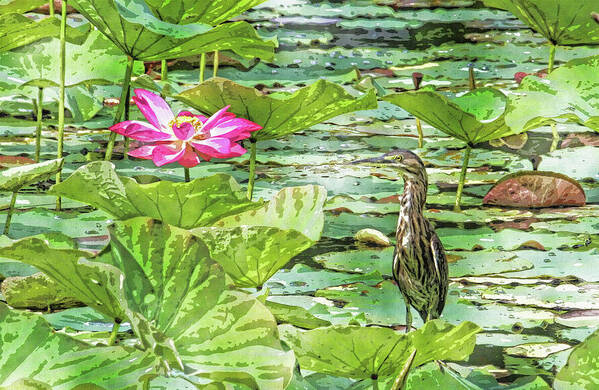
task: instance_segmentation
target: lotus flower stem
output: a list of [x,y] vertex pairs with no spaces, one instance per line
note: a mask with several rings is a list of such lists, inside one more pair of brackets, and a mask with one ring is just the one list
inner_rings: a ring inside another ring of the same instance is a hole
[[190,182],[190,168],[186,167],[184,167],[184,172],[185,182]]
[[253,192],[255,180],[256,155],[256,146],[257,142],[253,140],[250,140],[250,160],[249,175],[249,179],[247,192],[248,200],[252,200],[253,196]]
[[166,81],[168,78],[168,67],[167,62],[166,60],[162,60],[161,63],[161,79],[162,81]]
[[476,88],[476,81],[474,69],[474,65],[470,63],[469,68],[469,89],[470,91],[474,91]]
[[417,351],[415,348],[412,352],[408,359],[402,368],[402,369],[396,378],[390,390],[399,390],[403,388],[406,379],[410,369],[416,356]]
[[467,145],[464,155],[463,160],[459,181],[455,202],[454,211],[458,212],[461,211],[461,205],[460,207],[461,201],[462,193],[465,181],[469,160],[470,158],[471,146]]
[[37,110],[37,116],[36,141],[35,158],[35,162],[38,163],[40,162],[41,144],[42,121],[43,111],[43,88],[38,86],[38,95],[36,104]]
[[[124,160],[128,160],[129,156],[128,155],[130,140],[130,138],[124,136],[124,145],[123,158]],[[124,114],[124,121],[128,121],[129,120],[130,112],[130,104],[127,103],[125,107]],[[131,89],[127,88],[126,102],[129,102],[131,98]]]
[[219,65],[219,52],[217,49],[214,53],[213,66],[213,77],[217,77],[218,73]]
[[9,206],[8,213],[6,219],[3,233],[4,235],[8,235],[9,230],[13,213],[14,213],[14,207],[15,205],[18,192],[16,191],[12,193],[12,195],[11,200]]
[[[59,97],[58,120],[58,137],[57,158],[60,159],[63,157],[64,131],[65,112],[65,95],[66,73],[66,32],[67,0],[62,0],[60,38],[60,88]],[[61,197],[57,197],[56,206],[56,210],[60,212],[61,206]],[[56,175],[56,184],[61,183],[61,170]]]
[[[116,115],[115,114],[114,124],[120,123],[124,113],[126,105],[128,105],[127,97],[129,93],[130,84],[134,61],[133,58],[129,57],[125,75],[123,83],[123,87],[119,104]],[[109,140],[106,151],[105,158],[106,161],[110,161],[112,157],[112,154],[117,133],[112,132],[110,135]]]
[[551,123],[552,133],[552,143],[550,148],[550,152],[552,152],[556,150],[559,143],[560,138],[559,134],[557,130],[557,127],[555,123]]
[[119,328],[120,328],[120,321],[115,320],[115,321],[112,328],[108,342],[108,346],[112,346],[115,345],[116,340]]
[[200,75],[199,79],[200,83],[203,83],[205,81],[205,77],[206,59],[206,53],[202,53],[201,55],[200,64]]
[[549,60],[548,69],[548,73],[550,73],[553,71],[554,67],[556,51],[556,45],[552,44],[551,43],[550,49]]
[[[419,118],[416,118],[416,126],[418,133],[418,148],[422,148],[423,146],[423,133],[422,126],[421,122]],[[423,74],[418,72],[414,72],[412,75],[412,80],[416,91],[420,89],[421,83],[423,79]]]
[[50,0],[49,3],[49,13],[50,17],[54,17],[55,15],[54,5],[54,1],[52,0]]

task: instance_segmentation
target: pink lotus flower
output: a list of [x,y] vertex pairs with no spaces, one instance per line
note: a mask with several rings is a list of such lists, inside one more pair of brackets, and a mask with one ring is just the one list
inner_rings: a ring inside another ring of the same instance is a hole
[[252,132],[263,128],[257,124],[242,118],[238,118],[232,113],[226,112],[230,106],[224,107],[209,118],[201,115],[195,115],[188,111],[182,111],[175,117],[165,100],[152,92],[142,89],[136,89],[133,99],[140,110],[149,123],[132,120],[122,122],[112,126],[110,130],[127,137],[147,144],[129,152],[129,156],[145,159],[152,159],[156,166],[161,166],[175,162],[187,168],[193,167],[200,163],[201,159],[208,161],[212,158],[226,158],[242,156],[247,150],[235,142],[250,137]]

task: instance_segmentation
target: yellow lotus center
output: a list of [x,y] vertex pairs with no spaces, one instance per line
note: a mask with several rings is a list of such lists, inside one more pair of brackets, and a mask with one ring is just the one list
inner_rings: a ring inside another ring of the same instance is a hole
[[193,138],[201,140],[208,138],[210,135],[202,131],[203,125],[200,119],[194,116],[178,116],[169,123],[170,127],[175,125],[178,127],[182,126],[184,123],[188,123],[192,125],[195,130],[195,134]]

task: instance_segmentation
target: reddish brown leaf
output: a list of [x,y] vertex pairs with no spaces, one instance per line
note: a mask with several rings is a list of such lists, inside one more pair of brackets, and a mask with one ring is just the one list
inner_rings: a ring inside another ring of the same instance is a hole
[[483,200],[483,204],[512,207],[533,208],[538,208],[562,206],[583,206],[586,201],[586,196],[581,186],[573,179],[561,174],[550,172],[524,171],[504,177],[492,187]]
[[0,168],[8,168],[26,165],[35,163],[35,161],[27,157],[13,156],[0,156]]

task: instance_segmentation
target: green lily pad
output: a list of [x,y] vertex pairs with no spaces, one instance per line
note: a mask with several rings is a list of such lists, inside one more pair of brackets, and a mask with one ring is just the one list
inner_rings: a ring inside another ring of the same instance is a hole
[[265,285],[273,294],[293,294],[311,292],[330,286],[336,286],[363,281],[375,284],[382,280],[381,274],[375,271],[371,273],[363,275],[355,274],[349,274],[324,270],[319,270],[303,264],[296,264],[289,270],[281,270],[271,277]]
[[59,159],[57,160],[52,160],[36,164],[31,164],[13,168],[11,168],[0,171],[0,191],[6,191],[15,192],[27,185],[46,180],[50,178],[62,169],[64,159]]
[[368,109],[377,107],[376,96],[373,90],[358,99],[345,91],[341,86],[324,80],[320,80],[310,86],[304,87],[293,94],[282,98],[275,98],[265,95],[253,88],[244,87],[232,81],[220,78],[213,78],[192,89],[182,92],[176,98],[205,113],[213,113],[221,109],[224,104],[231,105],[229,111],[239,116],[250,120],[264,127],[252,136],[255,140],[260,141],[282,137],[307,128],[344,113]]
[[217,175],[206,178],[196,179],[188,183],[176,183],[164,181],[142,185],[130,178],[117,176],[114,165],[109,162],[92,162],[78,169],[65,181],[52,187],[50,193],[83,202],[98,208],[121,220],[138,216],[148,216],[160,219],[164,222],[185,228],[191,228],[210,225],[225,216],[260,207],[262,203],[248,201],[241,188],[233,178],[227,175]]
[[596,4],[589,0],[585,0],[578,3],[563,3],[559,0],[484,0],[485,5],[507,10],[511,12],[522,21],[542,35],[553,44],[564,45],[599,44],[599,28],[589,15],[596,10]]
[[317,241],[321,235],[324,223],[323,205],[326,198],[326,190],[320,186],[305,186],[301,187],[290,187],[282,189],[274,196],[272,200],[261,207],[225,217],[213,225],[220,227],[235,227],[244,225],[257,226],[268,226],[286,230],[291,229],[298,231],[313,241]]
[[302,368],[322,373],[347,377],[356,379],[383,378],[396,375],[402,368],[412,352],[416,349],[416,357],[413,365],[417,366],[433,360],[462,360],[472,353],[475,341],[475,335],[481,330],[476,325],[466,322],[457,327],[436,320],[427,323],[423,328],[408,334],[404,334],[385,328],[352,326],[320,328],[303,332],[289,326],[280,326],[282,338],[292,347]]
[[[449,269],[449,277],[477,276],[507,273],[532,269],[533,265],[530,261],[518,257],[510,252],[484,251],[470,252],[457,251],[448,253],[450,258]],[[332,252],[314,257],[315,261],[322,264],[327,268],[338,271],[358,273],[369,273],[376,270],[384,275],[391,276],[393,252],[393,247],[380,250],[375,249],[338,252]]]
[[398,94],[387,95],[383,99],[399,106],[418,118],[445,133],[472,145],[518,133],[506,125],[504,116],[507,99],[503,92],[490,88],[480,88],[451,100],[439,93],[427,91],[411,91]]
[[[92,308],[88,307],[78,307],[43,315],[45,319],[54,329],[60,329],[67,328],[79,331],[92,332],[110,332],[113,326],[114,326],[113,319],[109,318]],[[121,324],[119,331],[126,331],[131,328],[126,324]]]
[[265,305],[273,314],[279,324],[290,324],[297,327],[307,329],[312,329],[320,327],[330,326],[331,322],[319,318],[313,315],[307,310],[299,306],[287,305],[271,301],[266,301]]

